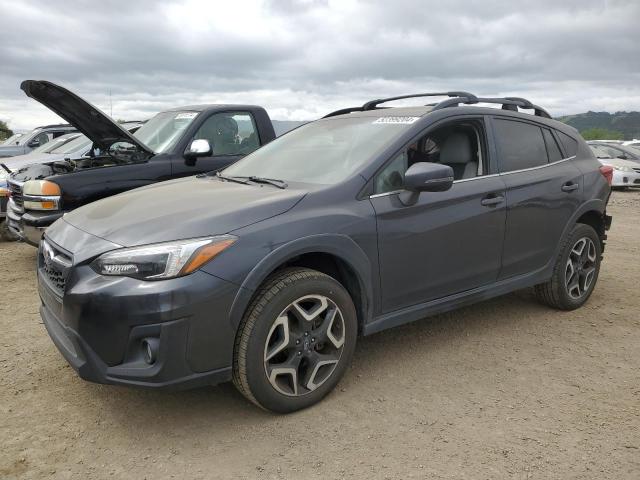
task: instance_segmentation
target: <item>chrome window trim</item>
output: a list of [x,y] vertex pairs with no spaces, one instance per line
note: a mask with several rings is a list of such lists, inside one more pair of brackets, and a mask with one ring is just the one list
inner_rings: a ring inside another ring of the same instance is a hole
[[569,157],[553,162],[533,167],[503,172],[500,173],[501,176],[530,171],[536,170],[544,168],[562,163],[576,158],[575,154],[574,156]]
[[[466,179],[454,180],[453,184],[495,177],[536,170],[559,164],[576,158],[576,155],[553,162],[529,168],[510,171],[487,175],[478,176]],[[400,189],[392,191],[371,195],[370,194],[369,199],[377,198],[405,192],[407,190]]]

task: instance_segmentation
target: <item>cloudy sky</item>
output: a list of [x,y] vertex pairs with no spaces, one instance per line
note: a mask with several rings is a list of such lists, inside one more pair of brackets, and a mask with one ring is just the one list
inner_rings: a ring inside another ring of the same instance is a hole
[[466,90],[487,96],[508,95],[526,96],[557,115],[588,111],[640,110],[640,2],[634,0],[438,1],[414,0],[372,1],[340,0],[193,0],[170,2],[136,0],[118,1],[0,1],[0,117],[16,130],[59,119],[44,107],[26,97],[18,88],[23,79],[45,79],[60,83],[116,118],[141,119],[167,107],[198,103],[257,103],[266,107],[274,119],[312,119],[338,108],[364,103],[367,99],[413,92],[447,90]]

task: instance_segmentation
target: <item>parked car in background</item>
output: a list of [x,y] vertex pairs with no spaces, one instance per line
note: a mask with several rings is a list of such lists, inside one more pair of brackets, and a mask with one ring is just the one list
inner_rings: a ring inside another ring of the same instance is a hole
[[595,155],[602,164],[611,166],[613,169],[612,188],[619,189],[626,189],[629,187],[640,187],[640,151],[634,159],[634,153],[629,151],[633,147],[625,147],[618,145],[612,145],[602,142],[592,142],[587,142]]
[[615,144],[605,141],[591,141],[587,142],[592,149],[596,149],[598,158],[616,158],[624,160],[629,160],[633,162],[640,163],[640,150],[634,146],[624,145],[620,143],[619,144]]
[[12,144],[0,145],[0,157],[11,157],[26,154],[35,149],[62,135],[76,131],[76,129],[70,125],[49,125],[38,127],[32,131],[21,136]]
[[7,209],[8,227],[24,241],[37,246],[45,229],[63,215],[82,205],[135,188],[166,180],[222,169],[275,138],[273,126],[267,113],[262,107],[247,105],[205,105],[181,107],[157,114],[132,135],[97,109],[76,95],[60,86],[44,81],[24,81],[21,86],[27,95],[43,104],[72,124],[93,143],[88,156],[77,159],[63,159],[22,168],[11,174],[8,182],[11,194]]
[[[545,110],[521,98],[478,98],[466,92],[451,92],[448,99],[428,107],[384,108],[378,105],[402,98],[446,95],[426,94],[371,101],[361,107],[347,108],[295,129],[220,172],[160,183],[89,204],[64,216],[47,230],[38,253],[38,280],[43,321],[55,345],[82,378],[96,382],[152,387],[193,387],[232,380],[247,399],[268,410],[288,412],[311,406],[331,391],[349,366],[358,337],[533,285],[541,302],[565,311],[583,306],[595,287],[610,219],[606,214],[612,167],[601,166],[576,129],[551,119]],[[476,103],[498,103],[503,109],[476,107]]]
[[9,145],[15,145],[19,139],[21,137],[25,134],[23,133],[15,133],[13,135],[1,142],[0,141],[0,146]]
[[[8,178],[12,172],[34,165],[54,162],[59,161],[78,160],[88,155],[91,149],[92,142],[85,135],[78,133],[64,135],[27,154],[0,160],[0,167],[0,187],[3,186],[8,190]],[[143,122],[134,121],[136,122],[126,122],[119,124],[125,129],[131,133],[133,133],[139,129]],[[8,199],[6,196],[4,201],[0,201],[0,219],[4,219],[6,215]],[[42,153],[35,153],[41,150],[49,150]],[[11,238],[18,239],[18,235],[13,235]]]

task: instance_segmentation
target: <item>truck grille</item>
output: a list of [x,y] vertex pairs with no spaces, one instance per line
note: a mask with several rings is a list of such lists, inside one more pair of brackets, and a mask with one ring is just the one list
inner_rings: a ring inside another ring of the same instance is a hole
[[48,284],[58,295],[62,296],[65,290],[67,278],[72,264],[72,260],[71,256],[64,252],[59,248],[46,240],[43,239],[40,243],[38,258],[38,266],[41,274]]
[[22,184],[15,183],[9,180],[8,184],[11,197],[16,205],[21,208],[23,207],[23,189]]

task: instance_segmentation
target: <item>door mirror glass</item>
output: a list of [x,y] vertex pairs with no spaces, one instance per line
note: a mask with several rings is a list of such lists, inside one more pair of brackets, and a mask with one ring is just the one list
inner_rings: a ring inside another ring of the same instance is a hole
[[212,147],[209,140],[203,139],[196,139],[191,142],[184,155],[188,158],[195,158],[208,156],[212,156]]
[[438,192],[445,191],[451,188],[454,178],[454,174],[453,170],[450,166],[436,163],[418,162],[410,166],[405,173],[404,177],[403,188],[410,192]]

